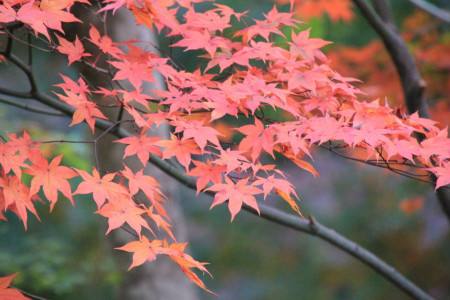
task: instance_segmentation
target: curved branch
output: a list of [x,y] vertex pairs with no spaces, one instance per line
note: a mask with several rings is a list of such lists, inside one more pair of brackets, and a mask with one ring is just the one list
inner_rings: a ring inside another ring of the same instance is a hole
[[66,117],[68,116],[64,114],[63,114],[59,112],[51,111],[43,109],[37,107],[33,107],[27,104],[19,103],[16,102],[11,100],[5,99],[0,99],[0,103],[4,103],[4,104],[16,107],[30,112],[47,115],[51,116]]
[[429,116],[427,103],[424,98],[425,82],[422,78],[417,68],[413,57],[408,50],[407,45],[395,30],[384,22],[372,9],[365,0],[352,0],[369,23],[381,38],[391,57],[395,65],[401,81],[404,96],[409,113],[419,112],[422,117],[427,117]]
[[[424,97],[424,93],[426,85],[420,74],[414,59],[405,42],[397,31],[393,22],[388,20],[384,21],[385,16],[379,16],[368,4],[365,0],[353,0],[354,4],[356,5],[372,27],[378,34],[382,40],[397,70],[401,81],[404,97],[409,114],[418,112],[420,117],[425,118],[429,118],[428,105]],[[436,193],[438,199],[442,209],[450,223],[450,194],[448,186],[447,188],[439,188]],[[383,0],[372,0],[375,2],[386,2]],[[436,179],[432,174],[431,176],[434,182]],[[420,143],[420,137],[418,139]],[[382,6],[387,7],[387,5]]]
[[[351,255],[378,273],[414,299],[432,300],[433,298],[417,286],[394,268],[368,250],[333,230],[320,223],[313,218],[307,219],[283,212],[275,208],[259,204],[260,214],[248,206],[244,205],[243,209],[250,213],[277,224],[302,232],[315,236],[333,245],[337,248]],[[165,161],[155,156],[151,156],[149,161],[161,170],[184,185],[194,190],[196,189],[196,180]],[[73,109],[68,105],[42,93],[36,93],[36,99],[41,102],[68,115],[72,115]],[[130,133],[122,127],[112,130],[113,123],[106,120],[96,119],[96,127],[102,130],[111,130],[111,134],[121,138],[130,136]],[[214,192],[209,191],[204,193],[214,197]]]
[[410,2],[418,8],[437,18],[442,21],[448,23],[450,23],[450,14],[449,12],[434,5],[433,4],[423,0],[409,0],[409,3]]

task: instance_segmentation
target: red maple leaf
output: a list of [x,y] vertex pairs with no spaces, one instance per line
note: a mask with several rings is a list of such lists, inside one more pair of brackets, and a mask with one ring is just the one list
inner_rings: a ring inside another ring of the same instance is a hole
[[88,57],[92,55],[88,53],[85,53],[83,45],[77,36],[74,42],[70,42],[62,37],[58,36],[59,46],[58,45],[57,49],[59,52],[68,56],[69,64],[70,66],[73,62],[81,60],[84,57]]
[[77,94],[66,90],[66,95],[56,94],[62,101],[67,103],[75,108],[75,111],[72,117],[72,121],[70,125],[71,126],[78,124],[85,120],[92,132],[94,132],[95,126],[95,118],[108,119],[98,108],[96,104],[88,100],[87,96],[84,94]]
[[98,47],[103,53],[111,55],[113,57],[117,58],[123,53],[121,49],[117,47],[110,37],[106,36],[101,36],[98,30],[93,26],[91,26],[89,33],[90,41]]
[[43,34],[46,38],[50,40],[48,29],[53,29],[63,33],[62,23],[71,22],[81,22],[74,15],[64,9],[67,7],[60,8],[56,7],[42,7],[38,6],[37,2],[33,1],[29,1],[20,7],[20,8],[17,12],[17,20],[22,22],[28,25],[37,33]]

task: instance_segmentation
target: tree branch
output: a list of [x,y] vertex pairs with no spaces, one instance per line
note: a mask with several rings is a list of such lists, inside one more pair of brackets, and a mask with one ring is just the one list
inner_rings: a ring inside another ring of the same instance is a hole
[[[425,99],[424,93],[426,84],[422,78],[412,55],[409,51],[405,42],[398,33],[393,22],[389,21],[383,21],[387,16],[380,17],[368,4],[365,0],[353,0],[354,4],[356,5],[372,27],[378,34],[382,40],[395,66],[400,78],[407,109],[410,114],[418,112],[420,117],[425,118],[429,118],[428,105]],[[445,188],[439,188],[436,193],[438,199],[442,209],[450,223],[450,196],[449,187]],[[389,8],[385,0],[373,0],[373,2],[380,2],[375,7],[379,9],[380,7]],[[436,180],[435,176],[431,175],[434,182]],[[420,137],[418,139],[420,143]]]
[[450,23],[450,14],[449,12],[434,5],[433,4],[423,0],[409,0],[412,4],[426,12],[431,15],[446,23]]
[[16,102],[11,100],[5,99],[1,99],[0,97],[0,103],[2,103],[19,108],[30,112],[47,115],[51,116],[66,117],[68,117],[66,115],[59,112],[51,111],[43,109],[37,107],[33,107],[27,104],[19,103]]
[[33,300],[48,300],[50,299],[46,298],[36,295],[30,293],[20,289],[16,288],[14,289],[16,289],[21,293],[26,296]]

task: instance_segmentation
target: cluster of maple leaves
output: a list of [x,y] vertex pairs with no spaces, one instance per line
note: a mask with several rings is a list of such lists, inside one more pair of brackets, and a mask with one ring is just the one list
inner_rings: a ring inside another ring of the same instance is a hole
[[[287,37],[283,30],[287,27],[294,28],[301,22],[290,12],[281,12],[275,7],[262,18],[249,25],[246,14],[237,12],[225,5],[209,2],[209,9],[197,9],[198,0],[105,0],[98,13],[113,13],[119,9],[130,9],[138,22],[171,38],[171,47],[197,51],[204,62],[193,71],[182,69],[168,57],[146,50],[133,41],[117,43],[91,25],[88,39],[65,39],[62,23],[79,21],[70,11],[76,2],[86,5],[88,1],[5,0],[0,3],[0,23],[20,22],[57,45],[56,50],[68,58],[68,63],[85,63],[95,67],[100,55],[104,58],[107,69],[113,70],[111,80],[118,83],[119,88],[92,87],[80,77],[75,80],[63,75],[56,96],[74,109],[71,126],[85,122],[94,133],[97,119],[107,119],[94,99],[101,95],[103,104],[121,107],[127,111],[132,121],[139,129],[137,134],[116,140],[125,146],[124,157],[136,156],[142,164],[141,170],[133,171],[124,164],[121,171],[105,174],[95,166],[90,172],[61,165],[63,157],[59,155],[50,159],[43,154],[40,143],[32,140],[28,133],[7,135],[0,144],[0,219],[5,220],[4,211],[15,212],[27,228],[28,212],[39,218],[34,203],[45,197],[53,208],[61,195],[73,202],[76,195],[92,194],[100,215],[108,220],[108,232],[126,227],[137,239],[117,249],[133,253],[131,268],[153,260],[159,255],[166,255],[178,264],[187,277],[202,288],[207,289],[193,269],[207,272],[205,265],[185,253],[186,244],[177,242],[171,230],[169,217],[164,208],[165,199],[157,179],[144,173],[143,169],[151,156],[178,161],[180,169],[197,179],[197,192],[214,192],[212,207],[226,202],[233,220],[244,204],[259,212],[257,199],[277,195],[301,215],[296,199],[297,194],[287,176],[272,163],[283,156],[316,177],[318,173],[306,159],[312,158],[312,150],[317,146],[337,142],[343,147],[363,150],[367,159],[403,161],[431,172],[437,177],[436,188],[450,183],[450,141],[445,130],[440,129],[435,122],[414,115],[408,116],[400,115],[386,103],[360,101],[361,91],[352,85],[355,79],[343,77],[329,66],[329,61],[321,50],[329,42],[310,37],[308,30],[297,32],[292,29]],[[232,129],[239,142],[225,143],[215,124],[230,117],[244,120],[248,124]],[[169,139],[149,134],[149,130],[164,124],[175,128]],[[150,95],[144,91],[144,85],[155,81],[155,71],[161,75],[166,85],[165,89],[153,89]],[[267,111],[282,112],[283,120],[275,120],[264,116]],[[141,191],[148,201],[139,203],[134,196]],[[77,177],[81,182],[73,191],[69,181]],[[87,44],[97,47],[97,51],[89,53],[85,48]],[[24,184],[24,173],[31,177],[30,185]],[[286,43],[274,43],[277,37],[285,37]],[[416,140],[417,133],[425,137],[421,143]],[[51,38],[49,30],[57,31],[56,38]],[[243,28],[234,30],[236,24]]]
[[[450,48],[445,26],[428,14],[420,10],[416,10],[403,20],[402,24],[399,28],[401,36],[407,44],[426,83],[426,90],[432,118],[447,126],[450,124],[450,97],[450,59],[448,55]],[[334,45],[328,56],[334,69],[338,70],[343,73],[364,80],[364,85],[360,88],[371,97],[388,97],[391,103],[398,104],[404,103],[402,91],[396,70],[391,61],[388,53],[379,39],[375,39],[361,47]]]

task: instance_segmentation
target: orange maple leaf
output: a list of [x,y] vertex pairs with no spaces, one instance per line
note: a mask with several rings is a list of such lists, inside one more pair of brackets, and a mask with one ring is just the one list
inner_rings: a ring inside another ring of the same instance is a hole
[[156,246],[160,247],[162,243],[159,241],[154,241],[150,242],[144,235],[137,241],[132,241],[121,247],[115,248],[115,249],[119,250],[133,253],[132,262],[130,266],[129,265],[129,270],[138,266],[146,262],[155,260],[158,253],[152,248]]
[[105,175],[101,177],[98,171],[94,168],[91,176],[88,172],[81,170],[77,170],[78,174],[82,177],[83,181],[79,185],[73,195],[82,194],[93,194],[93,199],[97,205],[98,208],[101,208],[108,198],[113,200],[117,198],[127,194],[128,192],[125,187],[117,183],[113,182],[114,178],[116,174],[114,173],[105,174]]
[[226,166],[214,164],[210,162],[193,161],[195,167],[190,170],[188,174],[191,176],[198,176],[196,184],[197,190],[197,194],[207,186],[207,184],[211,182],[216,184],[221,182],[222,178],[222,174],[226,171]]
[[147,163],[151,154],[158,156],[161,156],[161,149],[156,145],[159,145],[160,138],[156,136],[148,136],[144,129],[140,134],[136,136],[127,137],[116,141],[116,142],[128,145],[125,149],[124,157],[128,157],[133,155],[137,155],[141,163],[145,166]]
[[57,155],[49,164],[46,159],[42,158],[36,159],[32,161],[32,165],[25,172],[35,177],[31,180],[30,195],[33,195],[39,192],[40,188],[42,187],[45,197],[51,202],[50,210],[52,210],[58,199],[58,191],[60,192],[73,203],[73,202],[70,184],[67,180],[76,176],[76,172],[70,168],[65,166],[60,166],[62,155]]
[[151,231],[151,229],[146,221],[142,215],[147,212],[142,208],[137,206],[129,195],[125,195],[119,199],[116,198],[116,201],[112,201],[108,202],[99,209],[97,213],[108,219],[108,229],[106,233],[107,234],[116,229],[120,227],[126,223],[136,232],[138,236],[141,236],[142,227]]
[[227,177],[225,179],[225,183],[216,184],[206,189],[216,192],[214,199],[211,205],[211,209],[212,208],[227,201],[228,199],[228,207],[231,214],[231,218],[232,222],[244,203],[256,210],[259,214],[259,208],[255,196],[256,194],[260,194],[263,192],[261,190],[253,185],[248,183],[248,178],[240,180],[235,184],[232,180]]
[[[30,197],[30,193],[28,187],[21,182],[18,177],[14,176],[6,176],[4,177],[0,177],[0,186],[1,190],[0,195],[0,204],[4,203],[0,207],[1,210],[4,211],[8,209],[14,212],[22,221],[24,225],[25,229],[27,229],[27,211],[29,211],[33,214],[39,219],[38,214],[34,206],[33,201],[37,199],[36,197]],[[2,219],[5,219],[2,214]]]
[[193,139],[178,139],[175,135],[171,135],[171,140],[163,140],[156,143],[160,146],[164,147],[163,154],[163,159],[167,159],[175,156],[180,163],[180,164],[184,166],[187,171],[191,162],[191,155],[197,154],[201,154],[201,151]]

